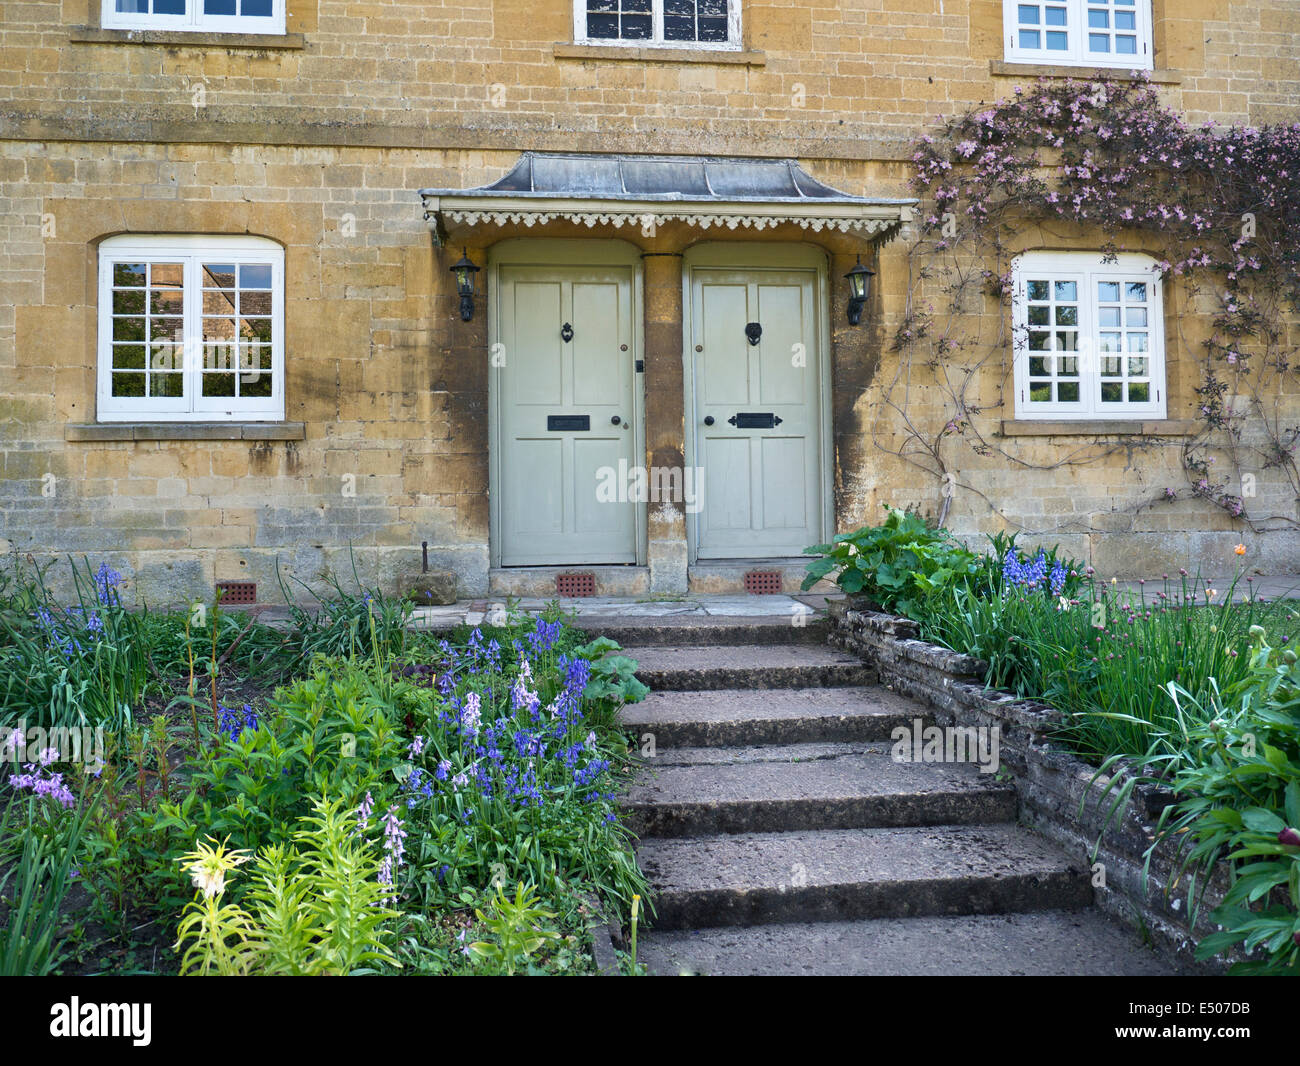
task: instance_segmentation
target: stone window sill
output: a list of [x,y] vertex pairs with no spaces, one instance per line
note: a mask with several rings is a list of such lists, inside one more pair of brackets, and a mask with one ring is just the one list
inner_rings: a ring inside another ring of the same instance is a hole
[[1083,421],[1055,420],[1005,420],[1000,423],[1002,436],[1148,436],[1169,437],[1194,435],[1201,425],[1195,420],[1167,420],[1087,420]]
[[[996,76],[1047,77],[1086,79],[1102,76],[1107,76],[1125,80],[1135,80],[1135,76],[1129,71],[1122,68],[1097,68],[1085,66],[1063,66],[990,60],[989,67],[991,74]],[[1176,70],[1149,70],[1143,72],[1152,83],[1172,85],[1181,84],[1183,77],[1181,72]]]
[[305,37],[302,33],[270,34],[255,34],[145,30],[107,29],[95,27],[73,27],[68,38],[74,43],[109,43],[204,47],[220,47],[265,50],[300,50],[306,48]]
[[70,424],[65,427],[65,440],[70,441],[216,440],[305,440],[305,424],[301,422],[229,422],[215,423],[193,422],[169,422],[165,423],[110,423]]
[[556,43],[552,46],[554,58],[623,61],[644,61],[765,66],[766,61],[765,52],[748,50],[699,49],[646,46],[630,46]]

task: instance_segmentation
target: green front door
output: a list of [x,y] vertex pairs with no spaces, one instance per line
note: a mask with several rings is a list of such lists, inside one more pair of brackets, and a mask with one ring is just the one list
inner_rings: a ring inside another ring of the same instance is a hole
[[572,267],[503,265],[500,270],[500,313],[494,358],[499,370],[500,563],[504,566],[635,563],[637,503],[633,494],[618,489],[634,458],[633,268],[616,266]]

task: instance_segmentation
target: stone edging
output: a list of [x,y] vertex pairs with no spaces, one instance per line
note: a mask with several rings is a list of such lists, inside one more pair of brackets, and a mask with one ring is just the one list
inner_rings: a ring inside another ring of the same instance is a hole
[[[937,725],[999,727],[1001,763],[1013,774],[1019,797],[1020,818],[1094,871],[1094,897],[1098,908],[1142,929],[1155,946],[1185,969],[1212,973],[1223,967],[1194,962],[1195,941],[1217,928],[1204,917],[1217,905],[1229,885],[1225,872],[1216,871],[1202,902],[1194,936],[1188,923],[1186,889],[1182,883],[1167,891],[1177,865],[1173,849],[1162,845],[1152,857],[1147,884],[1143,887],[1143,869],[1160,811],[1170,801],[1167,792],[1138,785],[1120,811],[1111,816],[1114,793],[1104,794],[1107,777],[1092,785],[1096,770],[1051,742],[1050,735],[1061,720],[1060,712],[1042,702],[984,687],[985,664],[974,658],[917,639],[918,625],[910,620],[863,609],[843,599],[828,602],[831,625],[830,643],[858,656],[877,671],[880,684],[931,707]],[[1125,771],[1120,769],[1117,785],[1123,784]]]

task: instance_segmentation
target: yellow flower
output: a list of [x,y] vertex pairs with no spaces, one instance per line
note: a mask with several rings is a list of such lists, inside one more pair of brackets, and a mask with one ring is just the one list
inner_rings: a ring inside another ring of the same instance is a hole
[[252,857],[248,852],[241,850],[227,850],[225,846],[227,838],[214,847],[207,844],[198,844],[195,851],[182,857],[182,865],[189,873],[194,884],[203,894],[205,898],[219,897],[224,893],[226,875]]
[[1242,557],[1246,552],[1246,546],[1243,544],[1237,544],[1234,549],[1235,554]]

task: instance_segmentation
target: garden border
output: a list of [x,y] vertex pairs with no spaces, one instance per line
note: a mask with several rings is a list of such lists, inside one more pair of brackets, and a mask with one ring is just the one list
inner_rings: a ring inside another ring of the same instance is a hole
[[1194,931],[1187,921],[1187,895],[1167,891],[1175,868],[1171,846],[1157,848],[1145,886],[1142,867],[1160,812],[1173,798],[1167,791],[1139,784],[1114,818],[1108,817],[1115,797],[1102,794],[1103,777],[1090,789],[1096,770],[1049,740],[1062,714],[1045,703],[984,686],[985,666],[979,659],[919,640],[919,624],[909,619],[882,613],[860,598],[827,601],[831,625],[829,643],[859,657],[874,669],[881,685],[929,706],[938,725],[999,727],[1001,764],[1013,774],[1018,795],[1020,819],[1072,855],[1084,855],[1085,865],[1104,864],[1104,882],[1093,887],[1097,907],[1139,928],[1152,944],[1185,971],[1219,973],[1227,964],[1195,962],[1194,950],[1197,940],[1218,928],[1207,917],[1228,889],[1227,872],[1220,867],[1210,879]]

